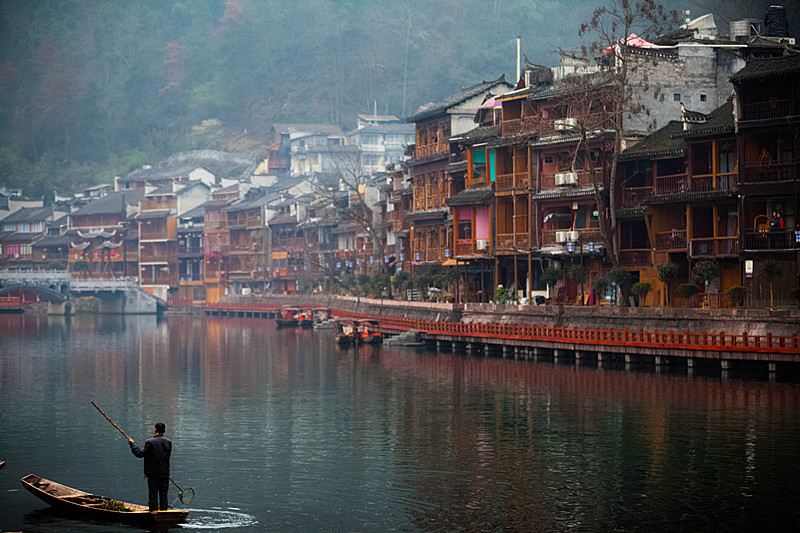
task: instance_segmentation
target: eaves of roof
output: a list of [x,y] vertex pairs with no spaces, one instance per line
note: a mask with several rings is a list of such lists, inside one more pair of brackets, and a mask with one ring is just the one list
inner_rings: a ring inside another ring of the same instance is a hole
[[494,194],[493,186],[491,184],[466,188],[449,198],[445,199],[446,205],[453,207],[458,206],[462,206],[483,204],[491,200]]
[[485,81],[470,87],[466,88],[459,92],[438,103],[432,104],[423,108],[416,114],[406,118],[406,122],[413,123],[421,121],[439,115],[445,114],[448,108],[452,107],[468,99],[478,95],[503,83],[508,83],[505,79],[504,74],[499,78],[492,81]]

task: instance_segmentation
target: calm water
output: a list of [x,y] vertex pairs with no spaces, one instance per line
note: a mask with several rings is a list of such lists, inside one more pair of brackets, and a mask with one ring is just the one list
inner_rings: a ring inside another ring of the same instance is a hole
[[269,320],[130,317],[79,317],[71,319],[4,315],[0,317],[0,458],[9,464],[0,474],[0,531],[109,531],[109,526],[65,519],[22,489],[18,479],[29,473],[125,501],[147,503],[141,462],[132,456],[123,437],[90,405],[93,399],[139,444],[150,436],[153,422],[163,420],[174,443],[172,478],[196,492],[187,528],[232,531],[680,531],[798,529],[800,525],[800,385],[672,375],[490,359],[385,347],[337,348],[329,331],[277,330]]

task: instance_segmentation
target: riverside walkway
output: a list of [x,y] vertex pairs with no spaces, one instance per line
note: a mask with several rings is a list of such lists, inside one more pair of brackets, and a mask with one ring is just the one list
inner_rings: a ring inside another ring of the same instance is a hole
[[[775,372],[779,364],[800,364],[800,334],[784,335],[759,335],[700,332],[585,328],[425,320],[356,312],[330,305],[334,316],[346,318],[369,318],[378,320],[385,334],[395,334],[413,329],[419,331],[422,339],[443,350],[463,350],[469,353],[500,353],[505,357],[511,355],[516,358],[529,359],[542,357],[607,360],[624,356],[625,362],[649,362],[657,365],[670,364],[684,364],[691,367],[704,362],[718,365],[724,370],[743,363],[765,364],[770,372]],[[204,304],[203,308],[207,314],[272,317],[280,308],[282,303],[246,302]]]

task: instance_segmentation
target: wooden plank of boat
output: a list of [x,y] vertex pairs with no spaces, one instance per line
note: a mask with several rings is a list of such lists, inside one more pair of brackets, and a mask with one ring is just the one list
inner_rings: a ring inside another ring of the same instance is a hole
[[[21,479],[22,484],[28,491],[50,505],[63,511],[88,518],[137,525],[168,525],[177,524],[185,521],[189,512],[185,510],[171,510],[150,512],[147,506],[123,502],[118,502],[110,498],[99,496],[66,486],[37,476],[33,474],[29,474]],[[118,510],[110,507],[119,507],[118,503],[128,510]]]

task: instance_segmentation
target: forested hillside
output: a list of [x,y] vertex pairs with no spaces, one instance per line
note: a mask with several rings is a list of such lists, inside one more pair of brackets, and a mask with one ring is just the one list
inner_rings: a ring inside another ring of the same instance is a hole
[[[501,76],[515,77],[516,36],[521,36],[523,53],[534,63],[557,64],[556,49],[578,47],[578,29],[602,0],[35,0],[0,1],[0,184],[23,187],[31,194],[67,193],[85,185],[111,181],[112,177],[176,151],[197,148],[218,148],[262,154],[271,123],[293,121],[328,122],[351,128],[356,114],[373,111],[407,117],[425,102],[436,101],[467,85]],[[718,25],[726,32],[728,18],[761,17],[768,2],[719,0],[686,2],[664,1],[668,9],[692,9],[693,16],[712,11],[720,14]],[[794,33],[798,12],[788,5],[790,30]]]

